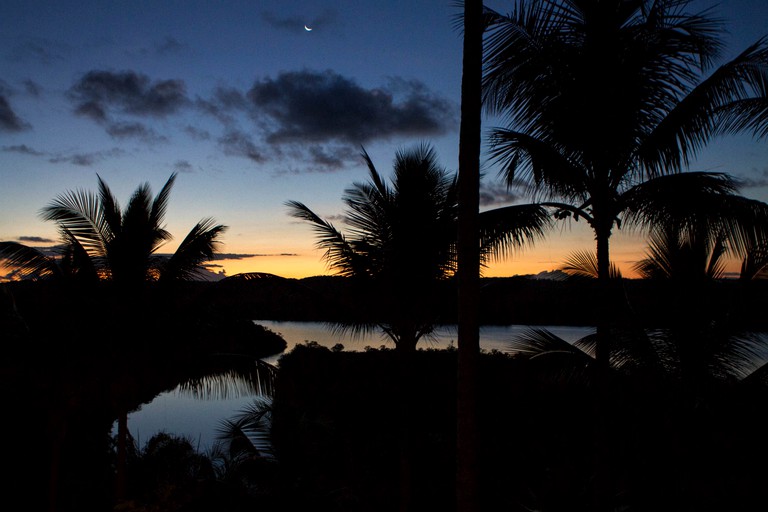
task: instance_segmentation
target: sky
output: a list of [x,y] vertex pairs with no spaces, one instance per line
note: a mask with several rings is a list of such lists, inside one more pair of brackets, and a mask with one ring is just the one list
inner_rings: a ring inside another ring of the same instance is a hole
[[[324,218],[337,221],[343,212],[343,190],[368,176],[359,154],[364,147],[381,173],[389,178],[395,152],[426,142],[435,148],[442,166],[451,171],[457,170],[462,41],[455,23],[462,9],[452,0],[223,1],[171,0],[157,1],[3,0],[0,13],[0,240],[50,248],[58,240],[54,224],[42,220],[39,211],[60,194],[79,189],[95,191],[100,176],[123,205],[137,187],[146,181],[156,194],[173,172],[177,174],[165,220],[174,238],[161,251],[170,253],[198,221],[209,216],[227,227],[220,256],[209,269],[218,273],[264,272],[295,278],[329,273],[310,227],[289,216],[285,201],[300,200]],[[690,169],[728,172],[744,180],[743,195],[768,201],[768,141],[733,135],[710,144]],[[558,226],[532,248],[491,264],[483,273],[488,277],[556,270],[573,250],[593,249],[593,237],[583,222]],[[763,0],[731,0],[720,3],[695,0],[693,10],[714,7],[729,31],[725,60],[768,32],[768,3]],[[498,179],[498,169],[483,156],[483,209],[526,200],[508,189]],[[618,231],[612,240],[612,258],[625,270],[642,257],[643,241],[639,235]],[[511,9],[512,2],[494,1],[486,4],[502,13]],[[486,131],[498,121],[485,118]]]

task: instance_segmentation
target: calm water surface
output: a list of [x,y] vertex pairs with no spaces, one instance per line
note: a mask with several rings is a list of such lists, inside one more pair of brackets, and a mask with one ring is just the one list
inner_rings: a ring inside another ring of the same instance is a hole
[[[218,428],[223,420],[232,418],[255,399],[252,395],[234,392],[227,398],[204,399],[196,398],[177,389],[159,395],[151,402],[128,416],[128,427],[141,448],[157,432],[166,432],[187,437],[198,450],[206,450],[215,442]],[[356,337],[334,333],[324,322],[287,322],[255,320],[255,322],[281,334],[288,344],[287,351],[306,341],[315,341],[321,345],[331,347],[339,343],[344,344],[345,350],[360,351],[367,346],[376,347],[383,345],[390,348],[394,346],[391,341],[377,333]],[[480,349],[507,351],[507,342],[513,337],[526,331],[530,327],[519,325],[502,326],[483,326],[480,332]],[[434,338],[419,342],[422,348],[446,348],[457,343],[456,325],[439,327],[436,332]],[[548,330],[568,341],[572,342],[595,331],[592,327],[544,326]],[[274,364],[279,359],[278,355],[265,360]]]

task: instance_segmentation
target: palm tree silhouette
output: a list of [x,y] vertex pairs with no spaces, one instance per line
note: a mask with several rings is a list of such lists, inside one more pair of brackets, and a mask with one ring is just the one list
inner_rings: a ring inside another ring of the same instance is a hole
[[[339,275],[356,278],[374,292],[380,310],[374,313],[378,320],[365,322],[355,328],[380,328],[395,344],[397,349],[408,352],[414,350],[419,340],[430,334],[441,311],[435,309],[444,284],[456,271],[457,201],[457,181],[438,165],[435,151],[425,144],[411,150],[398,152],[394,161],[394,176],[391,186],[385,182],[366,152],[362,154],[369,171],[369,182],[356,183],[344,193],[343,200],[347,208],[345,222],[351,227],[346,235],[298,201],[287,201],[290,215],[312,224],[318,237],[317,246],[325,250],[324,259]],[[547,223],[546,211],[540,205],[520,205],[493,210],[483,213],[480,240],[481,255],[484,260],[519,247],[541,235]]]
[[[495,129],[492,134],[492,155],[504,164],[503,172],[510,182],[522,178],[553,203],[557,216],[586,220],[595,234],[599,278],[604,284],[609,278],[609,241],[615,224],[647,225],[663,199],[679,199],[693,193],[713,195],[732,192],[728,178],[716,173],[682,173],[692,157],[715,135],[727,112],[736,117],[734,102],[747,99],[765,79],[768,49],[762,39],[706,76],[721,50],[722,24],[707,11],[693,15],[686,10],[688,1],[615,0],[603,2],[575,0],[536,0],[517,4],[509,16],[488,10],[487,52],[485,56],[484,99],[488,112],[505,115],[511,127]],[[598,343],[598,362],[608,363],[608,338]],[[603,300],[599,330],[604,333],[609,319],[608,304]],[[732,121],[729,126],[734,130],[746,127]],[[657,195],[663,184],[668,194]]]
[[171,189],[177,175],[173,173],[156,196],[152,198],[149,184],[143,184],[136,189],[123,211],[106,183],[98,176],[98,194],[81,190],[67,192],[58,196],[42,210],[42,218],[57,223],[62,242],[58,256],[50,256],[36,249],[13,242],[0,242],[0,256],[8,266],[19,270],[22,276],[37,278],[51,277],[56,278],[78,277],[84,279],[109,281],[124,289],[137,288],[147,282],[185,280],[199,276],[203,263],[212,259],[226,227],[217,224],[210,218],[203,219],[194,226],[170,257],[157,254],[161,246],[172,238],[163,225]]
[[[387,184],[365,151],[362,155],[369,169],[369,182],[355,184],[344,192],[343,201],[346,206],[345,222],[351,227],[346,235],[300,202],[289,200],[290,215],[312,224],[318,236],[317,246],[325,250],[324,257],[331,268],[341,275],[351,277],[367,289],[365,311],[353,318],[352,329],[380,329],[393,341],[400,356],[397,383],[403,418],[411,418],[416,410],[412,390],[414,383],[414,356],[417,343],[432,332],[445,307],[446,285],[456,271],[456,248],[458,229],[458,194],[457,179],[438,166],[436,152],[427,145],[423,144],[410,150],[398,152],[395,157],[392,184]],[[481,214],[478,245],[481,261],[517,248],[542,235],[549,221],[545,209],[538,205],[522,205],[491,210]],[[415,436],[406,420],[400,426],[400,510],[411,510],[415,476],[410,465]]]
[[[213,258],[221,235],[227,229],[208,218],[197,223],[169,258],[156,253],[172,237],[163,224],[171,189],[177,174],[172,174],[157,195],[153,199],[148,183],[140,185],[131,196],[126,208],[122,210],[107,184],[98,176],[98,194],[82,190],[70,191],[60,195],[42,210],[42,218],[57,223],[62,242],[58,256],[50,256],[36,249],[13,242],[0,242],[0,258],[7,266],[19,270],[22,276],[34,278],[51,278],[78,284],[106,281],[112,285],[115,295],[104,300],[113,302],[113,319],[124,339],[139,340],[145,335],[138,319],[144,318],[142,311],[145,305],[141,298],[147,282],[169,282],[189,279],[201,272],[201,264]],[[127,411],[124,406],[118,404],[118,498],[122,493],[127,437]]]

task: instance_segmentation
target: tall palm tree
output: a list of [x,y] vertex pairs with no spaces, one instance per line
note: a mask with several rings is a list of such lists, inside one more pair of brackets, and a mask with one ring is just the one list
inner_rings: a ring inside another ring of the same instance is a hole
[[461,109],[459,150],[458,216],[457,237],[457,266],[459,271],[458,294],[458,353],[457,390],[457,436],[456,508],[458,512],[478,510],[479,502],[479,476],[477,456],[478,441],[477,418],[479,350],[479,323],[478,306],[480,290],[479,217],[479,199],[482,111],[482,66],[484,25],[482,0],[465,0],[462,19],[463,39]]
[[[505,165],[503,170],[508,180],[524,178],[558,210],[558,216],[585,220],[595,233],[598,271],[603,287],[609,278],[609,242],[614,227],[624,222],[645,227],[663,199],[678,201],[694,193],[704,196],[735,193],[727,176],[713,173],[683,173],[691,158],[715,135],[725,107],[754,94],[754,84],[764,79],[768,62],[768,48],[762,39],[730,61],[711,71],[722,47],[723,25],[708,12],[689,13],[686,0],[536,0],[517,2],[509,16],[487,10],[489,22],[485,60],[484,101],[489,112],[504,115],[510,126],[492,131],[492,155]],[[608,339],[598,342],[598,362],[608,363]],[[723,233],[744,234],[744,229],[731,229]],[[663,185],[668,194],[657,195]],[[734,225],[738,219],[721,219]],[[608,311],[607,302],[598,309]]]
[[[381,300],[376,320],[367,326],[379,328],[395,343],[398,350],[413,351],[419,340],[431,333],[440,312],[435,309],[442,286],[456,272],[457,203],[457,180],[438,165],[436,153],[426,144],[413,149],[398,152],[394,161],[394,177],[390,186],[382,177],[365,151],[361,154],[369,169],[369,182],[356,183],[344,193],[343,200],[347,209],[344,220],[351,227],[346,235],[298,200],[286,202],[290,215],[312,224],[318,237],[317,246],[325,250],[324,258],[331,269],[343,276],[353,277],[367,284]],[[541,235],[547,223],[546,211],[538,205],[520,205],[488,211],[482,215],[480,246],[481,256],[484,260],[519,247]]]

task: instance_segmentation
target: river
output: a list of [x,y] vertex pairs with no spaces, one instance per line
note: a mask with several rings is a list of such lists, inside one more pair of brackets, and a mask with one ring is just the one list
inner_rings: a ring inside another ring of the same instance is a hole
[[[222,421],[233,417],[255,398],[251,395],[232,396],[227,398],[199,399],[177,389],[159,395],[152,401],[129,415],[128,420],[129,430],[141,448],[151,436],[159,432],[165,432],[187,437],[198,450],[206,450],[215,442],[218,429]],[[356,337],[334,333],[325,323],[285,321],[255,320],[255,322],[281,334],[288,344],[286,351],[306,341],[314,341],[328,348],[341,343],[346,350],[363,350],[366,346],[377,347],[382,346],[393,347],[392,342],[377,333]],[[507,351],[507,343],[513,337],[526,331],[530,327],[521,325],[483,326],[480,331],[480,349]],[[422,348],[446,348],[456,344],[456,325],[438,327],[433,338],[419,342]],[[572,342],[595,331],[590,327],[558,326],[542,326],[567,341]],[[276,365],[280,355],[265,360]]]

